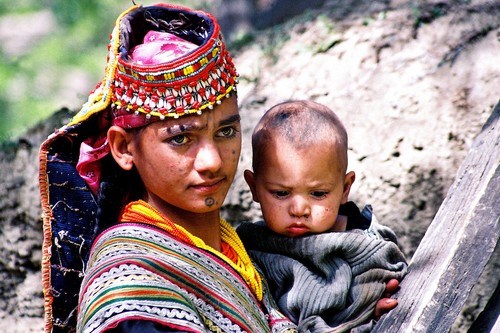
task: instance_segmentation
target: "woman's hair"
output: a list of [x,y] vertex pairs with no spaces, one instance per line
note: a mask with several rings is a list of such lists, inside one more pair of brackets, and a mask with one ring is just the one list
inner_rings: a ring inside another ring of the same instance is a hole
[[132,201],[140,199],[143,192],[143,187],[142,182],[135,168],[129,171],[124,170],[118,165],[110,154],[103,159],[102,164],[102,179],[99,188],[97,199],[96,227],[93,234],[96,236],[103,230],[115,224],[118,220],[121,212],[125,204]]

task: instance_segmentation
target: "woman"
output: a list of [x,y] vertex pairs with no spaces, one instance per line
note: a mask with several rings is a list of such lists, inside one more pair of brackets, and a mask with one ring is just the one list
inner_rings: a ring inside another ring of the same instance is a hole
[[[278,311],[261,276],[250,260],[240,240],[231,226],[220,217],[220,209],[235,174],[241,148],[241,136],[236,95],[236,71],[222,40],[216,20],[209,14],[177,6],[159,4],[151,7],[133,6],[119,17],[111,37],[106,75],[82,109],[69,124],[58,131],[42,145],[40,174],[45,229],[43,271],[46,302],[46,331],[71,329],[74,318],[69,295],[64,299],[65,284],[78,284],[83,274],[78,305],[77,332],[295,332],[297,327]],[[73,268],[79,260],[84,263],[81,272]],[[66,221],[65,227],[57,227],[57,221]],[[78,273],[73,280],[68,279],[74,271]],[[97,219],[92,218],[96,206]],[[66,187],[67,192],[55,193]]]

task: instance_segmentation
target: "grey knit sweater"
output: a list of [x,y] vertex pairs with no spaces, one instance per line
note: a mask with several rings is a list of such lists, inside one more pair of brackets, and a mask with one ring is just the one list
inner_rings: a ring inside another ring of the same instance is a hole
[[263,272],[270,286],[273,296],[281,310],[293,321],[298,324],[300,332],[365,332],[370,330],[373,323],[371,319],[376,303],[382,296],[385,290],[385,283],[390,279],[395,278],[401,280],[406,272],[407,266],[404,256],[394,241],[396,237],[390,229],[382,226],[373,219],[370,227],[366,230],[357,229],[344,232],[329,233],[292,238],[273,233],[262,223],[245,223],[239,226],[237,231],[250,255]]

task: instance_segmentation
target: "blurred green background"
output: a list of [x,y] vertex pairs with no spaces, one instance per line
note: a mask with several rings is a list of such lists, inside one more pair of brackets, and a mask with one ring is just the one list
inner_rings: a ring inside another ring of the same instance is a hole
[[[62,107],[78,109],[86,99],[87,95],[104,74],[107,46],[116,16],[133,4],[131,0],[0,0],[0,142],[15,137]],[[191,1],[167,1],[171,3],[178,3],[195,8],[207,8],[217,5],[217,1],[189,0]],[[161,1],[135,1],[147,6]]]

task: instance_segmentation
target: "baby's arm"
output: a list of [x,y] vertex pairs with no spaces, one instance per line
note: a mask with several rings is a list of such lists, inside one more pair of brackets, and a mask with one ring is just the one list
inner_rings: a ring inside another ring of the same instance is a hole
[[390,296],[396,292],[399,288],[399,281],[396,279],[392,279],[387,282],[386,287],[386,292],[380,300],[376,303],[374,317],[375,315],[375,319],[379,319],[382,315],[388,312],[396,307],[398,303],[397,299],[390,298]]

